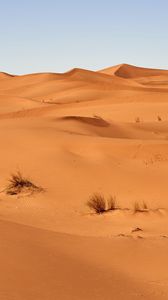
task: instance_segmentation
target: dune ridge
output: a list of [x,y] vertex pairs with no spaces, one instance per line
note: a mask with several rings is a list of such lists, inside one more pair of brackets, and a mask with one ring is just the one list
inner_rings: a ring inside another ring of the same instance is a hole
[[[129,102],[134,101],[135,97],[140,97],[140,101],[148,101],[148,93],[159,94],[160,100],[164,102],[167,98],[165,94],[168,92],[168,84],[167,77],[162,78],[162,76],[155,78],[155,82],[151,77],[144,77],[134,76],[135,78],[131,78],[132,75],[126,76],[118,76],[116,72],[122,71],[122,67],[118,67],[118,69],[115,67],[110,69],[116,71],[111,74],[104,74],[104,72],[97,72],[86,70],[76,68],[65,73],[39,73],[16,76],[4,79],[0,83],[0,95],[4,95],[21,97],[31,99],[35,101],[53,103],[77,103],[85,101],[86,102],[98,100],[109,101],[125,101]],[[129,74],[139,74],[139,68],[130,70],[126,65],[123,71]],[[157,74],[159,74],[167,71],[158,71]],[[149,69],[146,74],[151,73]],[[156,73],[155,69],[153,72]]]
[[113,67],[107,68],[99,71],[99,72],[110,75],[115,75],[119,77],[128,78],[132,78],[130,79],[142,77],[157,76],[164,75],[168,75],[168,71],[167,70],[147,68],[134,66],[133,65],[125,64],[121,64]]

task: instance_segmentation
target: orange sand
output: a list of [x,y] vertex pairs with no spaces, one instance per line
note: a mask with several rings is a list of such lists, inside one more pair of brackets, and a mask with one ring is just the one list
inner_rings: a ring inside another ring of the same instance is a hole
[[[0,167],[1,171],[0,182],[1,191],[0,198],[0,230],[1,240],[0,263],[1,267],[0,284],[0,300],[30,300],[34,299],[47,300],[98,300],[124,299],[131,300],[156,300],[168,299],[168,260],[167,256],[168,244],[168,191],[167,187],[168,167],[168,71],[147,69],[126,65],[119,65],[96,72],[79,69],[75,69],[64,74],[47,73],[18,76],[0,73],[0,138],[1,144]],[[7,195],[3,192],[10,174],[19,170],[35,183],[45,188],[45,192],[29,196],[23,195],[13,196]],[[120,209],[101,215],[92,214],[86,204],[89,196],[96,192],[100,192],[106,196],[115,195],[117,203]],[[148,208],[146,212],[133,213],[134,202],[145,202]],[[132,232],[137,227],[143,231]]]

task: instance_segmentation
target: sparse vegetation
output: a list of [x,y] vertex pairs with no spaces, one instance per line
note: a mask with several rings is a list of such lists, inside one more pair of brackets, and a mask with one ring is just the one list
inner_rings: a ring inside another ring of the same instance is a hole
[[28,179],[23,176],[20,171],[10,175],[12,176],[9,179],[9,183],[6,189],[6,193],[10,195],[16,195],[22,192],[27,191],[32,192],[30,193],[37,191],[42,191],[42,188],[37,186]]
[[136,201],[134,204],[134,208],[133,209],[134,213],[140,212],[144,212],[148,210],[147,204],[144,202],[140,204],[140,203]]
[[103,195],[97,193],[93,195],[92,195],[87,203],[87,204],[91,210],[95,211],[98,214],[104,213],[106,210],[106,201]]
[[100,214],[110,211],[118,209],[117,208],[116,201],[115,197],[111,196],[106,200],[104,196],[98,193],[96,193],[92,195],[87,203],[87,206],[89,206],[89,208],[95,212],[95,213]]
[[108,211],[117,209],[116,204],[116,198],[112,196],[110,196],[107,202],[107,209]]
[[133,211],[134,214],[139,213],[147,213],[152,210],[150,210],[146,202],[144,201],[135,201],[133,204],[133,208],[120,208],[117,203],[116,201],[116,197],[114,196],[110,196],[109,198],[105,198],[104,195],[103,195],[99,193],[94,193],[86,203],[89,208],[97,214],[101,214],[116,210],[126,210]]
[[[121,208],[118,204],[115,196],[109,196],[109,198],[103,197],[105,196],[99,193],[95,193],[90,197],[86,204],[94,213],[99,214],[108,213],[108,212],[117,210],[124,211],[132,211],[134,214],[139,213],[148,213],[151,211],[157,211],[158,209],[152,210],[154,209],[149,208],[149,207],[145,201],[135,201],[132,208]],[[135,232],[136,231],[137,231],[142,229],[136,228]]]
[[135,213],[140,211],[140,206],[138,202],[135,202],[134,204],[134,208],[133,208]]

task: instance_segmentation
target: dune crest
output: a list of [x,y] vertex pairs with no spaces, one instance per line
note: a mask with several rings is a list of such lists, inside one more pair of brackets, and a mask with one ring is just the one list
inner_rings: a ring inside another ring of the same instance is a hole
[[0,72],[0,80],[7,79],[15,77],[15,75],[12,75],[4,72]]
[[152,76],[167,75],[168,77],[168,71],[166,70],[148,68],[140,67],[135,66],[127,64],[123,64],[104,69],[100,71],[99,72],[110,75],[115,75],[119,77],[126,78],[130,78],[134,79],[135,78]]

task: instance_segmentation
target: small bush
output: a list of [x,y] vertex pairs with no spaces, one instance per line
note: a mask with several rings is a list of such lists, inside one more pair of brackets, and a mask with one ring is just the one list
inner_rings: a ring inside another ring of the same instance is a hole
[[95,213],[100,214],[105,212],[106,210],[106,201],[104,197],[105,196],[103,196],[100,194],[95,194],[93,195],[92,195],[87,203],[87,204],[91,210],[95,211]]
[[116,198],[112,196],[110,196],[107,202],[107,207],[108,205],[107,210],[110,211],[108,210],[113,210],[117,209],[116,204]]
[[22,173],[18,171],[17,173],[11,175],[10,180],[9,178],[9,183],[6,189],[6,193],[10,195],[15,195],[20,193],[26,190],[31,192],[36,191],[41,191],[42,189],[34,184],[28,179],[22,176],[24,175],[20,174]]

